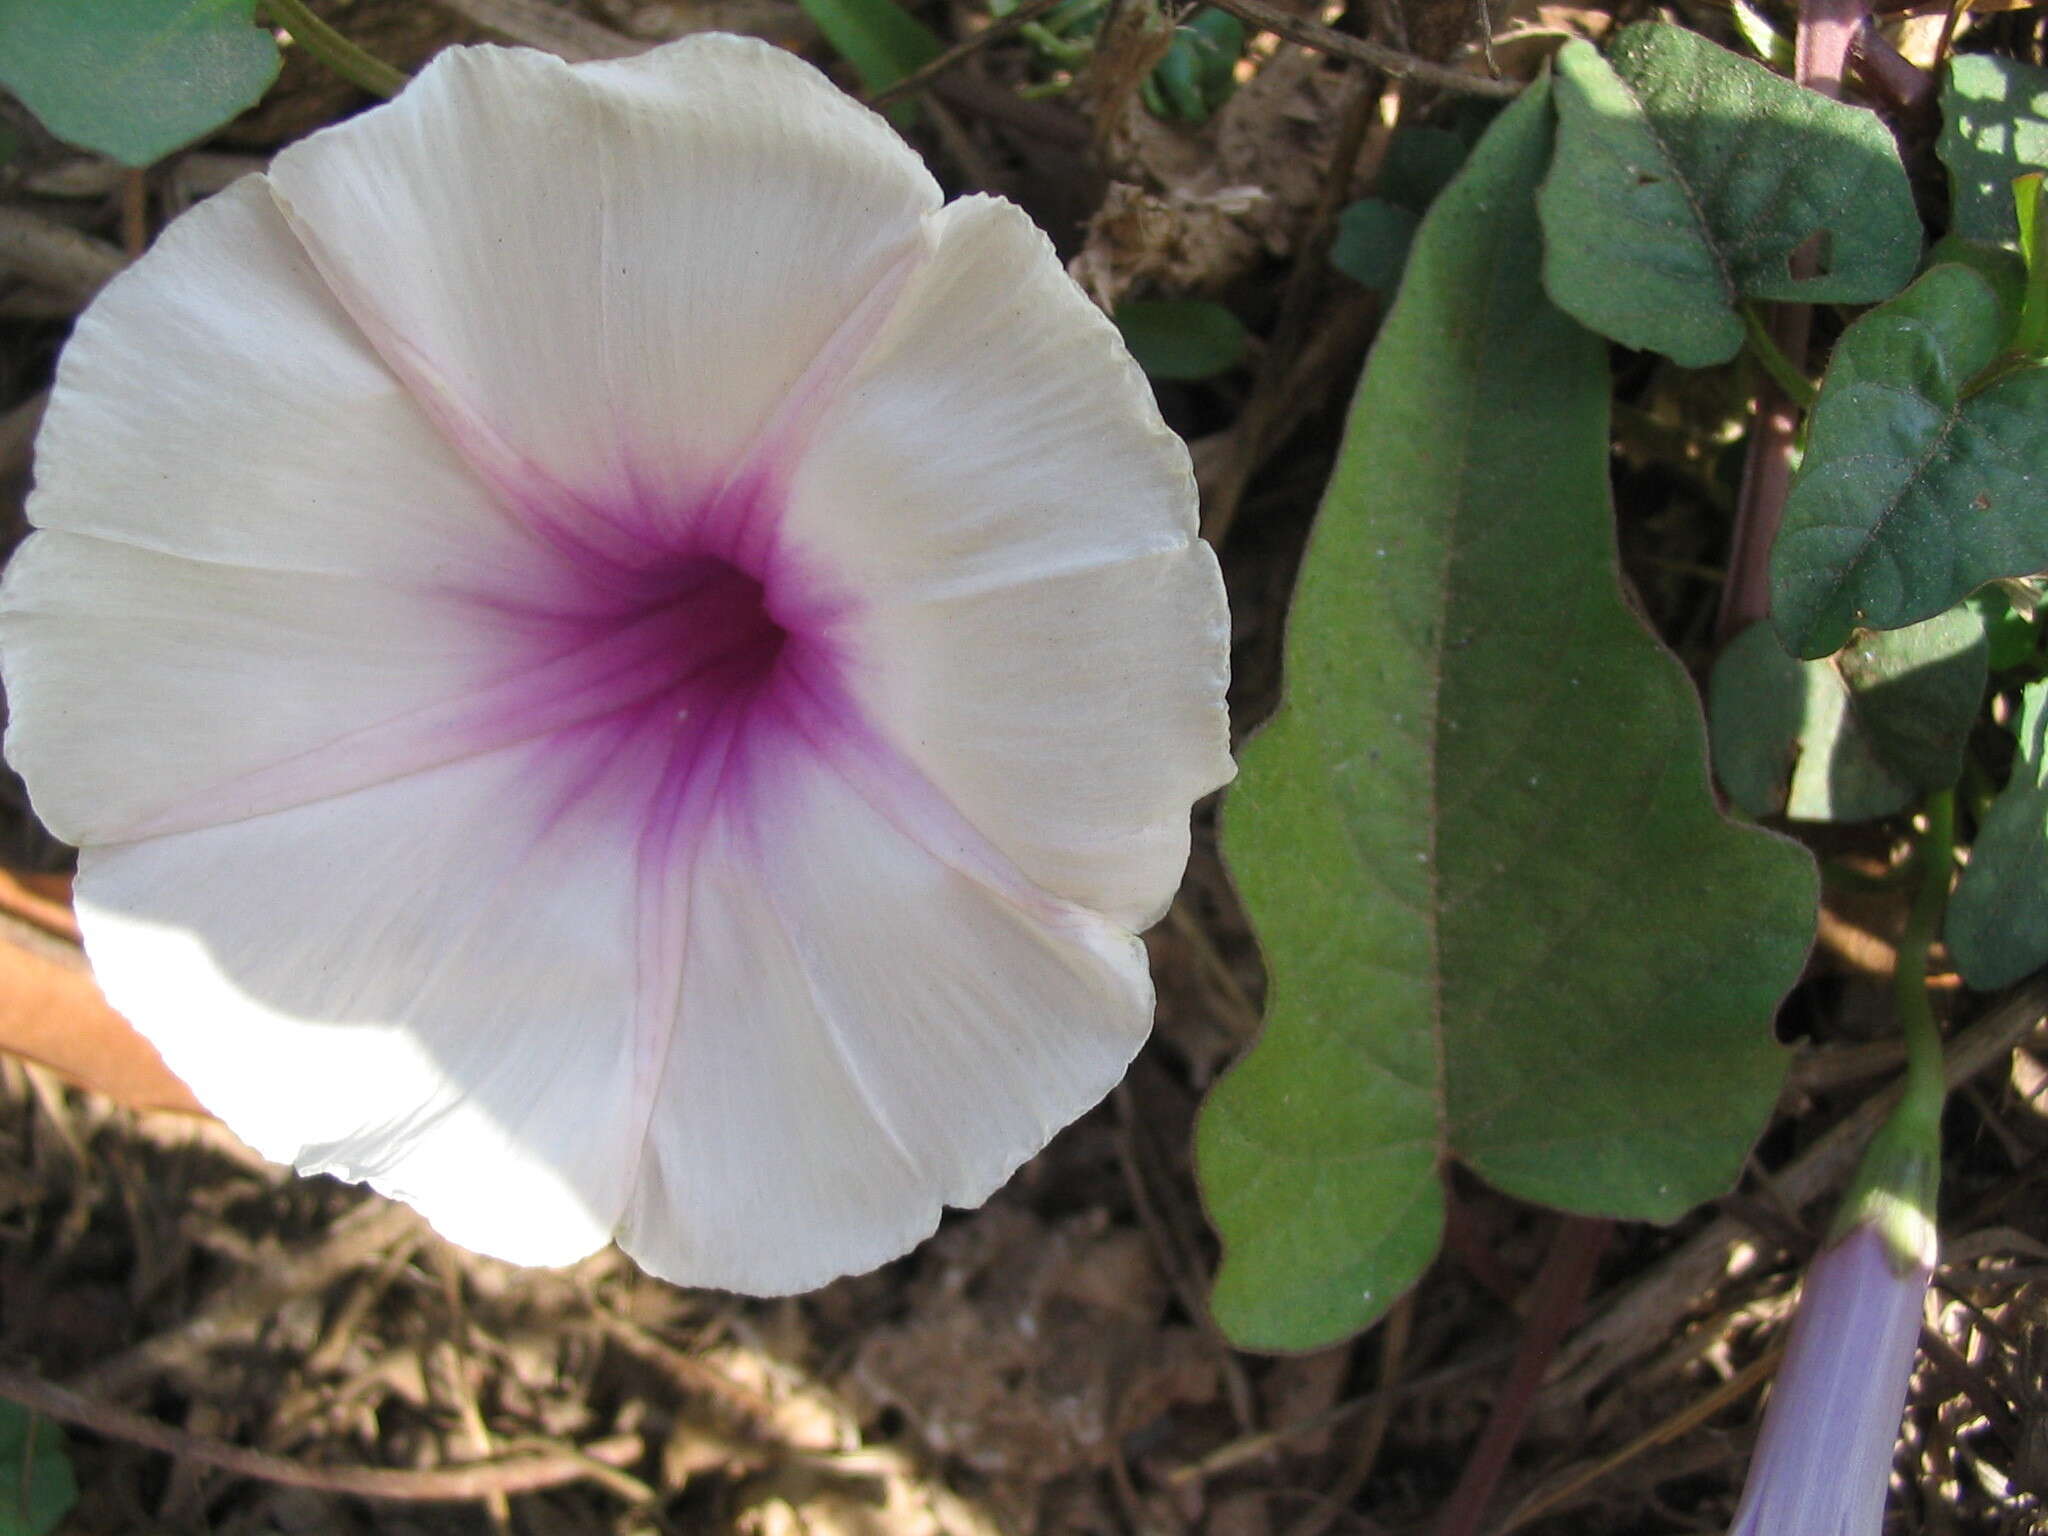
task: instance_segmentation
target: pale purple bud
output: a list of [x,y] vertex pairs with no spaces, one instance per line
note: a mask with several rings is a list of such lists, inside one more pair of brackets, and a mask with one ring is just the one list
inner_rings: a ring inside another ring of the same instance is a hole
[[1931,1269],[1928,1258],[1894,1262],[1895,1248],[1874,1225],[1859,1225],[1821,1251],[1808,1274],[1730,1536],[1875,1536],[1880,1529],[1889,1477]]

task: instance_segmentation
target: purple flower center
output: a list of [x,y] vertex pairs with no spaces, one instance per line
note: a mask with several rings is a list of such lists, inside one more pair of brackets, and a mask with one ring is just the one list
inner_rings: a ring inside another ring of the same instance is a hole
[[835,636],[848,609],[778,539],[779,497],[759,479],[728,487],[679,511],[659,498],[634,496],[618,508],[575,507],[534,518],[547,550],[541,572],[515,593],[485,600],[512,623],[517,655],[489,726],[492,734],[541,741],[562,770],[562,811],[602,796],[641,831],[643,853],[667,850],[676,831],[700,829],[712,814],[746,813],[787,769],[793,750],[812,750],[859,723],[843,683],[844,649]]

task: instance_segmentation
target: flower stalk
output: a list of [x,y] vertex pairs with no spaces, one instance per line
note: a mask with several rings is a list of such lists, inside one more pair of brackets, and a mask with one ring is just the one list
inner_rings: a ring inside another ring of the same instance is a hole
[[1943,791],[1929,797],[1925,831],[1915,854],[1918,883],[1895,968],[1895,995],[1907,1050],[1906,1088],[1900,1103],[1872,1140],[1806,1282],[1730,1536],[1875,1536],[1880,1528],[1898,1426],[1917,1346],[1924,1296],[1935,1263],[1941,1115],[1945,1089],[1940,1038],[1926,992],[1927,952],[1937,936],[1953,872],[1954,792]]

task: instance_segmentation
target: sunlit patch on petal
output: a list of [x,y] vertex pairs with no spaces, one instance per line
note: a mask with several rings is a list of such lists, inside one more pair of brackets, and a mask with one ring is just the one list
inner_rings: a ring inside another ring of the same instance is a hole
[[566,1263],[603,1244],[625,1203],[637,1143],[629,1122],[633,1064],[625,1046],[634,976],[632,869],[611,854],[602,818],[585,813],[558,817],[549,777],[531,749],[512,749],[265,817],[83,853],[78,904],[89,956],[112,1004],[143,1025],[173,1071],[259,1152],[311,1171],[334,1171],[410,1201],[452,1240],[523,1263]]

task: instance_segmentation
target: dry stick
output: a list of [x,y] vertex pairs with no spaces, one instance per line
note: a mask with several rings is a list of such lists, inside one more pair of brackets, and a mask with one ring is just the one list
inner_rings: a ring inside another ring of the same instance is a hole
[[1337,1427],[1357,1415],[1384,1406],[1390,1407],[1495,1369],[1512,1357],[1512,1348],[1505,1344],[1485,1349],[1420,1376],[1348,1400],[1291,1423],[1235,1439],[1168,1473],[1165,1480],[1171,1486],[1180,1487],[1222,1474],[1277,1452],[1291,1441]]
[[1510,1372],[1486,1424],[1435,1527],[1436,1536],[1476,1536],[1533,1407],[1543,1376],[1565,1335],[1580,1312],[1614,1223],[1609,1220],[1567,1215],[1559,1222],[1549,1251],[1531,1289],[1530,1311]]
[[[1755,1229],[1731,1216],[1721,1216],[1613,1298],[1595,1307],[1591,1321],[1570,1340],[1560,1355],[1560,1371],[1544,1388],[1544,1401],[1576,1401],[1669,1337],[1679,1318],[1724,1275],[1730,1251],[1738,1244],[1755,1241]],[[1771,1180],[1774,1191],[1791,1206],[1804,1206],[1839,1187],[1849,1174],[1867,1142],[1898,1101],[1902,1089],[1898,1086],[1873,1096],[1835,1126],[1793,1164]],[[2009,1055],[2014,1046],[2048,1019],[2048,973],[2041,973],[2007,992],[1975,1023],[1952,1042],[1945,1053],[1945,1074],[1950,1086],[1968,1081]]]
[[1524,88],[1521,83],[1476,76],[1361,38],[1293,14],[1266,0],[1210,0],[1217,7],[1258,28],[1315,51],[1364,64],[1396,78],[1431,85],[1447,91],[1496,98],[1514,97]]
[[421,1223],[416,1214],[404,1205],[372,1198],[340,1220],[317,1243],[275,1257],[215,1293],[201,1308],[161,1333],[87,1369],[71,1382],[72,1386],[92,1394],[115,1395],[139,1381],[164,1370],[193,1364],[215,1345],[272,1316],[289,1299],[318,1290],[397,1243],[420,1238]]
[[471,1501],[497,1494],[523,1493],[594,1479],[635,1499],[651,1502],[656,1494],[621,1471],[580,1453],[561,1452],[451,1468],[425,1470],[312,1466],[191,1433],[48,1382],[23,1371],[0,1367],[0,1396],[46,1416],[107,1437],[212,1466],[241,1477],[369,1499],[404,1501]]
[[1026,0],[1026,2],[964,40],[947,49],[906,76],[862,98],[866,105],[877,109],[909,93],[921,90],[938,77],[950,71],[970,55],[1010,35],[1053,11],[1064,0]]
[[63,224],[20,209],[0,207],[0,277],[15,277],[35,284],[81,308],[127,264],[127,257],[118,247]]
[[436,0],[440,6],[516,43],[548,51],[572,63],[625,58],[647,51],[651,44],[599,24],[548,0]]
[[1355,69],[1352,93],[1346,105],[1315,209],[1311,214],[1284,291],[1272,336],[1245,407],[1239,416],[1231,457],[1223,475],[1211,490],[1202,513],[1202,537],[1219,545],[1233,524],[1250,478],[1264,457],[1284,417],[1280,413],[1285,380],[1304,344],[1315,297],[1321,286],[1329,248],[1339,210],[1346,201],[1353,172],[1378,109],[1380,94],[1364,69]]
[[1572,1501],[1576,1495],[1642,1454],[1682,1437],[1726,1407],[1744,1398],[1771,1377],[1783,1357],[1782,1342],[1705,1395],[1692,1402],[1612,1454],[1571,1472],[1558,1484],[1534,1492],[1496,1527],[1490,1536],[1503,1536]]

